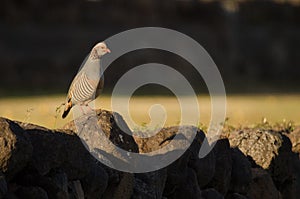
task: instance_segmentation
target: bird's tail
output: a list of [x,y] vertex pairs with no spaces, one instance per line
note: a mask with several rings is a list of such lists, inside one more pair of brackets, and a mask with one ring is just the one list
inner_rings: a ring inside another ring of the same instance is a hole
[[64,113],[63,111],[62,117],[63,119],[67,116],[70,111],[72,107],[72,103],[70,102],[68,102],[65,106]]

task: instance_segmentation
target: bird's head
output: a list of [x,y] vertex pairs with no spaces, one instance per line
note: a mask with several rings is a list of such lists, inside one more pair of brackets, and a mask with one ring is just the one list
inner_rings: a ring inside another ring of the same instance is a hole
[[91,59],[99,59],[104,55],[107,53],[110,53],[110,50],[109,50],[104,42],[99,42],[101,43],[96,44],[93,48],[91,52],[91,55],[89,55],[93,58]]

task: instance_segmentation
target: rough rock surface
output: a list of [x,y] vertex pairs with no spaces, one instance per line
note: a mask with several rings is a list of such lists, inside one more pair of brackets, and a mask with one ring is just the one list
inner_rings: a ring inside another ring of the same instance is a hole
[[209,182],[207,187],[212,187],[216,189],[219,192],[225,196],[228,191],[230,186],[232,167],[232,156],[230,148],[229,141],[226,139],[221,139],[216,142],[213,152],[215,153],[216,159],[216,166],[215,173],[213,179]]
[[167,185],[169,185],[169,184],[173,185],[173,189],[174,189],[171,193],[166,196],[169,198],[179,199],[183,198],[200,199],[201,197],[201,192],[200,188],[197,183],[197,177],[193,169],[187,168],[186,167],[183,177],[182,175],[181,179],[178,179],[177,184],[171,184],[172,183],[169,181],[167,181]]
[[292,143],[292,148],[293,152],[298,153],[300,153],[300,126],[297,126],[293,131],[285,134],[290,139]]
[[216,161],[216,156],[214,152],[212,151],[206,156],[205,157],[200,159],[200,158],[193,156],[191,158],[189,162],[189,167],[193,169],[195,171],[197,178],[199,187],[202,188],[204,188],[212,179],[215,173]]
[[80,180],[86,196],[88,198],[92,198],[103,193],[107,184],[108,177],[101,165],[96,164],[97,161],[88,153],[78,137],[74,133],[69,130],[61,131],[56,131],[43,128],[28,124],[19,124],[25,129],[33,147],[33,152],[31,161],[29,161],[28,168],[37,170],[39,175],[44,176],[50,173],[54,169],[61,168],[64,173],[66,173],[68,180]]
[[245,194],[248,192],[249,183],[250,184],[252,179],[251,164],[249,161],[238,148],[231,148],[232,160],[232,164],[231,179],[229,191],[232,193],[236,193]]
[[237,193],[232,193],[234,194],[228,194],[226,197],[226,199],[249,199],[247,197],[241,194]]
[[299,173],[300,169],[300,160],[298,155],[300,154],[294,154],[294,158],[293,156],[294,162],[294,166],[293,164],[294,168],[293,166],[294,170],[295,184],[295,186],[294,184],[296,191],[295,195],[298,196],[300,196],[300,171]]
[[256,164],[265,169],[268,169],[273,159],[278,155],[279,149],[282,145],[282,137],[280,133],[271,131],[266,131],[258,129],[245,129],[241,131],[232,132],[229,137],[230,145],[234,147],[238,147],[245,155],[252,157]]
[[90,113],[77,118],[73,121],[66,125],[64,128],[70,129],[74,131],[80,138],[88,150],[95,158],[99,160],[107,166],[117,169],[121,164],[124,171],[131,171],[135,164],[134,160],[128,152],[137,153],[139,152],[138,146],[131,135],[133,134],[123,119],[119,114],[109,111],[103,110],[99,110],[94,113]]
[[149,199],[162,198],[163,192],[164,190],[167,177],[167,169],[159,169],[161,170],[145,173],[143,173],[135,174],[134,183],[134,190],[133,194],[132,199],[145,198]]
[[14,122],[4,118],[0,118],[0,169],[5,175],[8,180],[14,177],[16,173],[17,173],[23,169],[31,158],[32,154],[32,146],[29,140],[24,131],[19,125]]
[[[68,198],[68,182],[67,175],[63,172],[61,171],[51,170],[47,175],[43,176],[39,174],[32,171],[25,171],[25,170],[19,174],[17,178],[17,183],[25,187],[30,186],[32,187],[32,192],[35,193],[41,194],[40,188],[41,189],[46,192],[48,197],[53,198]],[[39,189],[36,188],[38,187]],[[25,191],[20,191],[23,192]]]
[[[134,139],[134,138],[127,133],[126,132],[132,132],[131,131],[121,116],[117,113],[105,110],[97,110],[96,112],[96,116],[98,119],[98,124],[105,134],[113,144],[125,150],[138,153],[139,152],[139,148]],[[66,129],[72,130],[73,132],[77,132],[77,129],[75,125],[77,123],[73,121],[64,126],[63,128]],[[122,129],[118,126],[121,125]],[[125,132],[122,130],[126,130],[127,131]]]
[[102,198],[105,199],[115,198],[122,199],[128,199],[132,196],[133,192],[134,182],[134,175],[131,173],[121,172],[107,168],[106,170],[107,170],[109,177],[108,186],[104,193]]
[[[148,138],[132,137],[128,127],[120,115],[104,110],[98,110],[96,116],[96,122],[102,129],[106,137],[115,145],[125,150],[137,153],[146,153],[167,147],[170,151],[159,155],[164,158],[167,153],[173,153],[175,149],[184,153],[179,158],[164,168],[152,172],[135,174],[123,172],[113,169],[99,162],[90,154],[82,141],[74,131],[77,130],[73,122],[66,125],[65,129],[51,130],[36,125],[14,122],[4,118],[0,119],[0,175],[0,198],[58,198],[65,199],[86,198],[90,199],[105,198],[127,199],[162,198],[174,199],[181,198],[193,198],[197,199],[212,198],[241,199],[250,198],[297,198],[300,187],[300,172],[299,156],[292,151],[292,145],[289,139],[283,133],[269,130],[247,129],[229,134],[229,139],[223,138],[217,141],[215,147],[206,157],[199,159],[198,154],[206,135],[200,130],[194,127],[186,126],[181,129],[188,134],[177,136],[179,127],[170,127],[161,129],[156,135]],[[123,158],[119,153],[112,153],[113,159],[118,160]],[[182,145],[188,140],[190,144],[186,150]],[[117,126],[117,121],[121,126]]]
[[199,158],[199,151],[202,144],[205,138],[205,134],[201,131],[199,130],[196,137],[193,142],[191,146],[188,150],[190,152],[190,156],[188,164],[189,167],[193,169],[197,177],[198,184],[201,189],[205,187],[213,178],[215,174],[216,160],[216,155],[214,151],[213,150],[209,153],[203,158]]
[[[197,198],[200,197],[200,188],[198,183],[197,174],[194,169],[189,167],[189,164],[195,163],[195,160],[199,159],[198,156],[199,150],[204,137],[204,133],[198,129],[196,129],[193,127],[186,127],[186,130],[196,133],[195,137],[190,146],[184,153],[184,154],[171,164],[167,168],[167,179],[164,191],[164,196],[171,198],[179,198],[186,194],[193,198]],[[166,128],[161,131],[158,135],[162,134],[170,136],[168,137],[166,136],[162,142],[162,146],[169,144],[177,131],[179,127],[172,127],[170,128]],[[147,149],[149,149],[151,145],[154,145],[154,148],[159,148],[157,144],[153,140],[150,145],[148,142],[143,145]],[[175,145],[180,146],[180,139],[172,143]]]
[[[39,187],[36,187],[30,186],[28,187],[22,187],[18,188],[16,192],[16,196],[20,198],[25,198],[32,199],[36,198],[43,199],[47,199],[49,198],[46,191]],[[54,197],[57,198],[62,198],[60,197]]]
[[75,180],[77,181],[69,181],[68,186],[69,198],[72,199],[77,199],[84,198],[84,192],[82,188],[81,184],[79,180]]
[[224,196],[221,194],[216,190],[212,188],[208,188],[210,189],[206,189],[202,191],[201,195],[203,199],[224,199]]
[[292,145],[290,141],[286,136],[279,132],[271,130],[261,129],[244,129],[244,130],[231,133],[229,137],[230,142],[233,147],[237,147],[247,156],[251,157],[254,161],[253,167],[261,167],[269,172],[276,186],[285,198],[292,198],[296,197],[296,186],[295,179],[297,174],[294,168],[294,155],[292,151]]
[[7,184],[5,178],[5,177],[0,171],[0,198],[2,198],[6,195],[7,191]]
[[276,188],[269,173],[266,171],[260,168],[253,168],[252,171],[252,181],[249,188],[248,197],[250,198],[254,198],[275,199],[279,199],[281,198],[281,194],[280,193]]

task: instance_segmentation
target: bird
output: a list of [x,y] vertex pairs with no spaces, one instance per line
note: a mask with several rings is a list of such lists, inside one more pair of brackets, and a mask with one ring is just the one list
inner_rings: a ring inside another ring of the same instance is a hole
[[101,70],[100,61],[101,57],[107,53],[111,53],[110,49],[106,46],[105,42],[98,42],[92,49],[90,53],[85,60],[71,83],[66,99],[65,104],[64,111],[62,115],[63,120],[68,114],[73,106],[77,105],[84,106],[82,105],[88,106],[88,103],[94,100],[101,92],[103,88],[104,84],[104,78],[101,74]]

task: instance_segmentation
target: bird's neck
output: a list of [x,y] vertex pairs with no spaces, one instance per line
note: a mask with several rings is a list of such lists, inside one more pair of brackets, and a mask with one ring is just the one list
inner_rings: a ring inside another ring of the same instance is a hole
[[86,63],[86,67],[85,65],[86,69],[85,72],[90,76],[100,77],[101,73],[100,75],[101,70],[100,67],[101,69],[100,63],[100,59],[96,59],[98,60],[88,60]]

